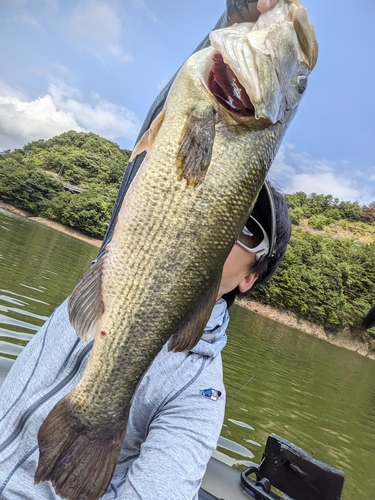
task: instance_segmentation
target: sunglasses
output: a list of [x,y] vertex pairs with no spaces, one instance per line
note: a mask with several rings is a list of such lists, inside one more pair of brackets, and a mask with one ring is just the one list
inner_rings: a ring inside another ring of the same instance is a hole
[[256,254],[256,260],[259,260],[263,256],[268,254],[269,250],[269,240],[268,236],[263,228],[259,222],[252,216],[250,216],[239,237],[236,242],[242,247],[249,252]]

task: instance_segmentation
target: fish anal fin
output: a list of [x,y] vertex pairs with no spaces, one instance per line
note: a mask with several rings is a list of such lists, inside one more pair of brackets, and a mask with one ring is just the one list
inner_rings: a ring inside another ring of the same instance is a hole
[[81,340],[86,341],[91,337],[95,336],[98,323],[104,311],[104,305],[102,297],[102,281],[104,266],[108,255],[105,254],[88,269],[74,289],[69,298],[68,307],[69,318],[72,326]]
[[148,129],[144,133],[140,139],[135,146],[130,157],[129,161],[131,161],[138,155],[145,151],[148,152],[151,148],[160,129],[164,120],[165,112],[164,108],[154,119]]
[[188,187],[195,187],[199,185],[203,182],[206,172],[211,162],[212,152],[215,134],[215,120],[216,110],[211,106],[207,106],[202,109],[197,107],[191,110],[184,125],[179,142],[179,149],[177,154],[176,163],[178,180],[185,179]]
[[35,484],[49,480],[59,496],[69,500],[97,500],[105,494],[111,480],[121,448],[125,433],[126,425],[123,421],[107,428],[96,428],[87,426],[80,419],[75,409],[70,393],[57,403],[45,420],[39,430],[38,439],[40,453],[38,466],[35,476]]
[[221,273],[219,278],[202,299],[193,313],[179,325],[172,335],[169,340],[168,347],[170,351],[178,352],[189,351],[196,345],[201,338],[208,321],[212,312],[213,307],[217,299],[218,292],[221,279]]

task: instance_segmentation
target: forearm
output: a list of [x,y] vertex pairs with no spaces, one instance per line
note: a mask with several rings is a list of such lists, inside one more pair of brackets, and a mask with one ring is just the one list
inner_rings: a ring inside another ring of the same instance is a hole
[[[191,500],[196,498],[206,467],[219,438],[223,420],[225,406],[224,395],[217,402],[201,396],[201,390],[180,396],[165,406],[151,423],[146,441],[142,444],[139,457],[134,461],[129,471],[124,489],[119,497],[128,500],[161,500],[173,498],[175,500]],[[220,385],[219,389],[224,392],[224,388]]]

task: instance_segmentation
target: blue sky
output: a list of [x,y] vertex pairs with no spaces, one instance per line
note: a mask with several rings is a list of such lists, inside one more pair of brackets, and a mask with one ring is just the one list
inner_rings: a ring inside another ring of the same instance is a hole
[[[71,129],[95,132],[131,150],[141,124],[154,98],[178,68],[215,24],[225,7],[225,0],[156,1],[142,0],[0,0],[0,149],[12,149],[41,138],[47,138]],[[375,200],[375,136],[374,131],[375,101],[374,97],[375,3],[371,0],[333,0],[327,1],[305,0],[304,4],[315,28],[320,47],[318,64],[310,77],[308,88],[295,118],[287,133],[270,173],[285,193],[299,191],[331,194],[341,200],[359,201],[367,204]]]

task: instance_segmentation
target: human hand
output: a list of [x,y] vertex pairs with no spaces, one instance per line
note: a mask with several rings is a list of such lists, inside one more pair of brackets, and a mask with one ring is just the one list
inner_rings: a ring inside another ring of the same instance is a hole
[[275,6],[279,0],[227,0],[227,11],[231,24],[239,23],[244,22],[255,22],[259,18],[260,14],[265,12],[269,10]]
[[258,0],[257,7],[257,8],[260,13],[264,13],[271,9],[277,4],[279,0]]

